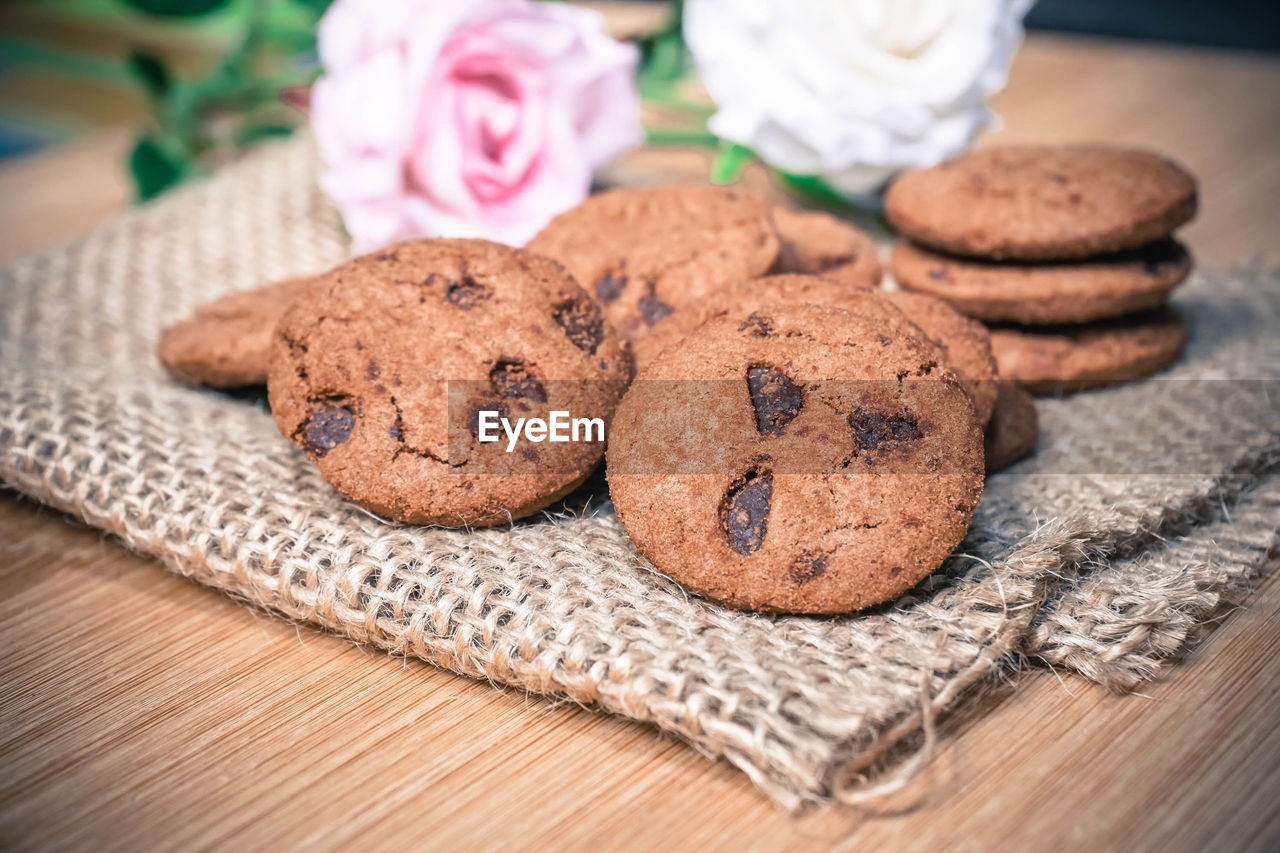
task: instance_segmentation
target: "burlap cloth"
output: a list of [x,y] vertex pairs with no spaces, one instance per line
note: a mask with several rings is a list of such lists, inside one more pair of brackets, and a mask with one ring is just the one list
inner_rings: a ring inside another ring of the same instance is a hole
[[1035,458],[989,481],[970,536],[943,570],[906,597],[870,612],[843,618],[774,618],[731,612],[685,594],[637,556],[604,498],[572,500],[557,514],[479,533],[388,524],[348,503],[323,483],[298,450],[279,436],[260,402],[178,387],[165,378],[151,353],[159,328],[221,292],[331,265],[347,251],[338,218],[316,189],[313,148],[302,138],[260,150],[208,181],[183,188],[68,245],[11,263],[0,275],[0,478],[15,489],[86,520],[176,571],[265,608],[469,675],[571,700],[654,724],[739,767],[781,805],[854,799],[924,760],[932,717],[966,697],[979,682],[1027,654],[1117,687],[1148,677],[1227,596],[1245,585],[1274,541],[1278,485],[1268,474],[1280,453],[1277,385],[1265,382],[1280,370],[1280,278],[1273,274],[1200,275],[1177,300],[1193,319],[1193,343],[1169,378],[1042,404],[1042,450]]

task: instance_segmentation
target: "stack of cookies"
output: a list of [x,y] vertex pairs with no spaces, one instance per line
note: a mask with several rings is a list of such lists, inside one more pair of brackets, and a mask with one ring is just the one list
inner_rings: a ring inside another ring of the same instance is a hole
[[893,598],[938,568],[966,533],[988,470],[1028,453],[1035,437],[1035,406],[1016,388],[1000,386],[987,329],[931,296],[879,289],[881,267],[867,235],[831,216],[774,209],[754,195],[724,188],[681,186],[621,189],[599,194],[554,220],[523,251],[480,240],[416,240],[359,257],[325,273],[224,297],[163,332],[157,353],[173,377],[218,388],[265,382],[274,422],[336,490],[373,512],[400,522],[470,528],[504,524],[546,508],[585,481],[608,451],[607,482],[618,516],[640,551],[674,580],[728,606],[782,612],[843,613]]
[[1179,166],[1149,152],[1094,146],[1026,146],[983,149],[932,168],[906,173],[892,184],[886,196],[886,215],[907,240],[893,247],[891,269],[900,288],[941,298],[962,313],[989,324],[1000,375],[1038,394],[1062,393],[1145,377],[1175,361],[1188,338],[1185,321],[1166,303],[1171,292],[1191,271],[1191,258],[1171,234],[1194,216],[1197,206],[1196,180]]

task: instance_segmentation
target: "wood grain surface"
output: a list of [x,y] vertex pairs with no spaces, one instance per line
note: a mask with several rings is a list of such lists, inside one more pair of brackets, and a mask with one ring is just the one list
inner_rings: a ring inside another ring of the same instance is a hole
[[[1280,583],[1274,576],[1168,675],[1139,695],[1113,696],[1071,676],[1031,670],[946,727],[937,761],[904,795],[873,810],[821,810],[793,818],[774,809],[739,772],[647,727],[461,678],[414,660],[395,658],[251,609],[173,575],[51,510],[5,494],[0,502],[0,835],[4,848],[302,847],[585,849],[589,848],[860,849],[875,846],[923,849],[1277,849],[1280,845]],[[1276,224],[1280,219],[1280,60],[1255,56],[1035,36],[1017,57],[1008,89],[996,100],[1007,126],[996,138],[1109,140],[1154,146],[1187,163],[1203,181],[1203,214],[1186,235],[1201,262],[1280,261]],[[69,237],[125,204],[118,165],[127,137],[113,134],[0,168],[0,257],[11,257]],[[637,153],[624,167],[648,174],[688,174],[706,164],[702,152],[667,150]]]

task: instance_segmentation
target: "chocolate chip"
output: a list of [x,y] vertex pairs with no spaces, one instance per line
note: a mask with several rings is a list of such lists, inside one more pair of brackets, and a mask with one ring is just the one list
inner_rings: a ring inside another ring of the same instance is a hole
[[372,380],[377,380],[380,374],[380,369],[375,359],[370,359],[367,364],[366,375],[367,379]]
[[654,281],[648,281],[646,292],[637,303],[637,307],[646,324],[652,326],[673,312],[673,308],[660,300],[656,295],[655,285]]
[[[490,290],[484,285],[467,276],[459,280],[450,282],[446,290],[445,297],[446,301],[463,310],[470,310],[480,303],[490,298],[491,294]],[[430,283],[429,277],[426,283]]]
[[467,417],[467,423],[468,429],[472,436],[478,438],[480,414],[483,411],[497,412],[499,419],[510,419],[510,409],[504,401],[493,401],[472,402]]
[[788,575],[791,581],[798,585],[803,585],[825,574],[828,557],[824,554],[816,555],[802,554],[788,567]]
[[731,546],[740,554],[749,555],[760,549],[767,531],[767,520],[770,510],[772,491],[772,474],[767,471],[753,470],[732,483],[726,493],[720,508],[721,525]]
[[498,361],[489,373],[490,386],[501,397],[530,399],[536,402],[546,402],[545,389],[537,377],[532,374],[524,363],[518,360],[504,359]]
[[773,434],[781,431],[798,415],[803,405],[804,397],[802,389],[781,371],[776,368],[756,365],[747,369],[747,384],[756,418],[757,431],[762,434]]
[[597,298],[606,303],[616,300],[621,294],[627,283],[627,278],[620,273],[616,275],[611,272],[606,272],[599,277],[594,285]]
[[927,274],[930,279],[937,281],[944,281],[949,279],[949,274],[946,269],[938,268],[932,268],[927,271]]
[[768,320],[756,312],[752,312],[737,329],[740,331],[748,332],[758,337],[768,337],[772,332],[772,328]]
[[302,433],[302,442],[305,450],[314,457],[322,457],[333,448],[346,442],[349,438],[354,426],[354,416],[352,410],[345,404],[329,404],[315,409],[306,423]]
[[604,321],[598,306],[586,296],[582,295],[563,302],[554,307],[553,316],[556,322],[563,330],[570,341],[579,349],[593,355],[604,338]]
[[853,431],[855,441],[862,450],[875,450],[884,443],[909,441],[921,438],[922,434],[917,421],[911,414],[891,415],[868,411],[849,416],[847,420]]
[[1067,176],[1060,173],[1049,173],[1049,178],[1060,185],[1064,185],[1068,183],[1069,179]]

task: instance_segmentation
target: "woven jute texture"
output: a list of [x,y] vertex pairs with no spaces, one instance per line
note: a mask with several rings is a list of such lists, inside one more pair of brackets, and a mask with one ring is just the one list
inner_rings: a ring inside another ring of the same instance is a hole
[[1038,616],[1026,642],[1026,653],[1052,667],[1069,669],[1116,690],[1129,690],[1152,678],[1221,613],[1240,604],[1280,543],[1280,478],[1273,474],[1244,494],[1238,502],[1221,504],[1208,522],[1166,542],[1156,543],[1142,552],[1064,581]]
[[[1243,544],[1274,528],[1274,513],[1246,513],[1280,451],[1276,387],[1266,382],[1279,368],[1280,279],[1268,273],[1198,278],[1178,300],[1195,327],[1189,354],[1166,378],[1043,404],[1042,452],[990,481],[967,540],[942,570],[897,602],[844,618],[775,618],[731,612],[692,597],[648,566],[631,546],[604,496],[576,496],[558,511],[502,529],[468,532],[401,526],[372,517],[330,490],[292,444],[280,437],[262,403],[174,386],[151,355],[158,329],[221,292],[331,265],[347,251],[339,222],[315,187],[315,154],[305,138],[262,149],[206,182],[183,188],[70,244],[12,263],[0,275],[0,476],[9,486],[86,520],[188,577],[279,613],[476,677],[582,703],[656,725],[737,766],[783,806],[855,798],[921,760],[931,720],[1026,652],[1110,683],[1124,683],[1183,640],[1133,640],[1137,608],[1161,595],[1154,628],[1182,638],[1214,607],[1205,599],[1235,588],[1258,565],[1257,549],[1218,564],[1211,541],[1195,537],[1201,526],[1250,523]],[[1158,543],[1165,557],[1142,557]]]

